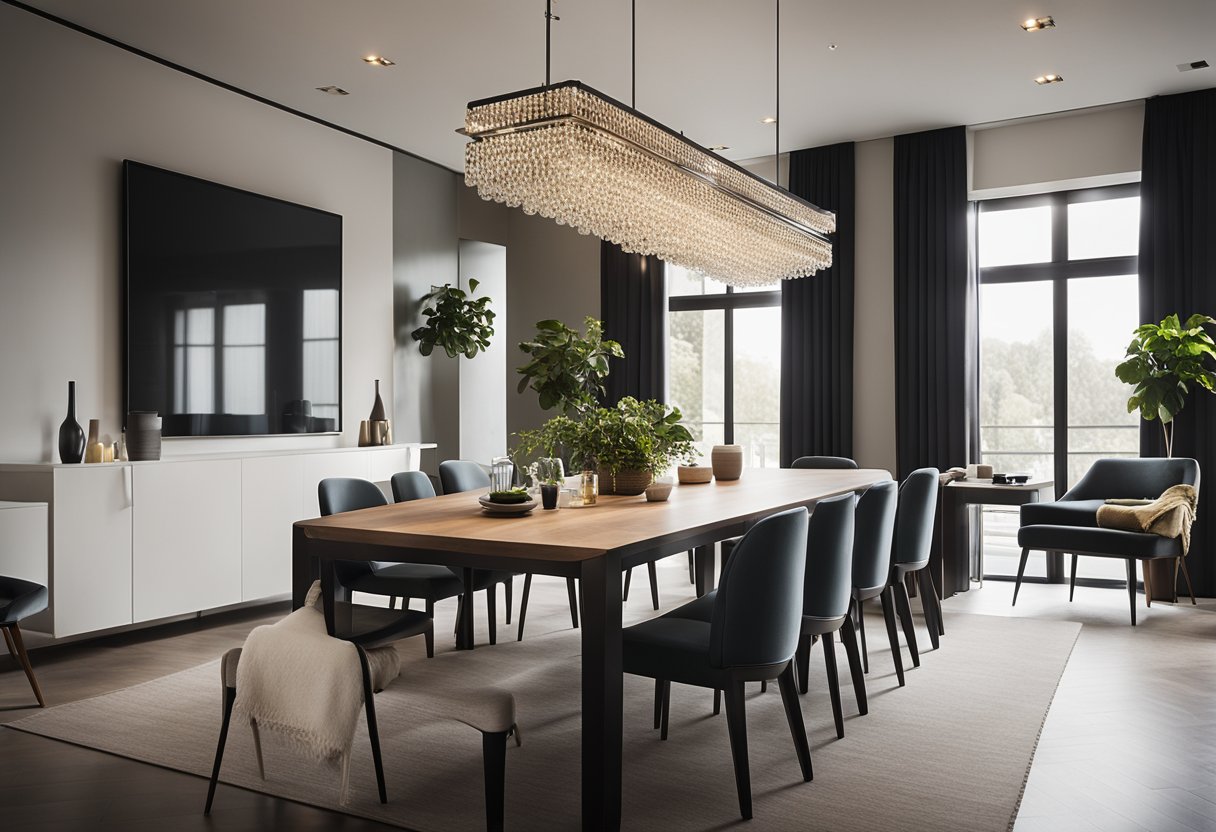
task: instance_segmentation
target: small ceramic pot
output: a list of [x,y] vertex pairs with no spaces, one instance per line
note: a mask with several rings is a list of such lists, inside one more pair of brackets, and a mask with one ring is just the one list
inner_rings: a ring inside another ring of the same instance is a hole
[[740,478],[743,467],[743,449],[741,445],[716,445],[712,448],[711,455],[712,468],[715,479],[722,481],[732,481]]
[[558,504],[558,493],[559,487],[555,484],[542,484],[540,488],[542,500],[542,508],[545,510],[552,510],[557,508]]
[[669,498],[673,485],[670,481],[654,481],[645,490],[645,494],[647,502],[661,502],[665,501]]
[[700,484],[709,483],[713,476],[713,469],[708,466],[679,466],[677,470],[678,476],[678,481],[682,484]]

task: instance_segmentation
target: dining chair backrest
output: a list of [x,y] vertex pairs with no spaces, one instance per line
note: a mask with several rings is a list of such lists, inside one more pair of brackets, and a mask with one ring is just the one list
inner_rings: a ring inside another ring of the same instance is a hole
[[1061,499],[1065,501],[1119,498],[1139,498],[1156,499],[1169,487],[1180,484],[1189,484],[1198,489],[1200,482],[1200,469],[1196,460],[1187,458],[1109,458],[1096,460],[1087,472]]
[[854,496],[852,492],[818,501],[809,518],[807,538],[807,557],[804,575],[803,607],[802,614],[813,618],[832,619],[844,616],[848,611],[851,597],[854,530]]
[[801,628],[803,583],[806,563],[808,512],[800,507],[772,515],[757,522],[742,538],[724,567],[712,614],[710,636],[710,663],[717,668],[770,665],[789,661],[797,645]]
[[791,463],[791,468],[796,469],[857,469],[859,465],[853,460],[845,457],[829,456],[804,456],[796,459]]
[[440,463],[439,470],[440,481],[444,495],[490,487],[491,481],[489,476],[481,465],[476,462],[468,460],[446,460]]
[[355,478],[328,478],[321,480],[318,486],[319,505],[322,516],[326,516],[373,507],[387,505],[388,501],[378,486],[367,480]]
[[421,471],[405,471],[393,475],[390,481],[391,487],[395,502],[405,502],[420,499],[435,497],[436,493],[429,476]]
[[891,570],[895,522],[897,509],[898,484],[890,480],[874,483],[860,496],[855,508],[855,535],[853,549],[853,561],[852,580],[853,586],[861,590],[875,590],[886,586]]
[[908,476],[900,487],[896,517],[893,562],[902,565],[927,563],[930,555],[938,499],[940,471],[928,467],[915,470]]

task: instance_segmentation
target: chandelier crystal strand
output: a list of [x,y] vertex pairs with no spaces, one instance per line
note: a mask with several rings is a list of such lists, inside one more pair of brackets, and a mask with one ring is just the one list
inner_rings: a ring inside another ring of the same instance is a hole
[[733,286],[757,286],[811,275],[831,265],[832,251],[827,235],[835,230],[835,216],[749,173],[627,107],[577,82],[564,83],[469,104],[464,133],[475,139],[466,146],[465,180],[484,199],[504,203],[613,242],[628,252],[651,255]]

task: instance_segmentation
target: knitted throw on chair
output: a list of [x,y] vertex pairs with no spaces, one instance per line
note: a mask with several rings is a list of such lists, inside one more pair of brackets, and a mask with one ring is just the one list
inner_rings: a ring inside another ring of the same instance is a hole
[[1169,538],[1181,538],[1183,555],[1189,551],[1191,526],[1197,509],[1197,489],[1188,483],[1170,487],[1156,500],[1140,506],[1132,506],[1107,503],[1099,508],[1097,514],[1098,527],[1153,534]]
[[[328,635],[323,613],[315,606],[320,587],[315,583],[304,606],[274,624],[256,627],[246,638],[237,671],[237,696],[233,711],[255,721],[260,729],[271,729],[293,740],[303,753],[320,760],[348,756],[364,699],[360,659],[354,644]],[[388,659],[397,661],[396,667],[385,669],[384,683],[400,674],[396,650],[387,650]]]

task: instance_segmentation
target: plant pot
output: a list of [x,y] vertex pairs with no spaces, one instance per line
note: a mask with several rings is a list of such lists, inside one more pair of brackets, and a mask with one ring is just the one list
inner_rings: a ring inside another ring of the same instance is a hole
[[126,437],[128,458],[132,461],[160,460],[161,455],[162,419],[157,412],[132,411],[128,415],[128,424]]
[[634,469],[622,469],[614,474],[607,469],[600,469],[599,475],[600,483],[600,492],[606,494],[614,494],[628,496],[634,496],[642,494],[653,479],[649,471]]
[[647,502],[662,502],[668,500],[673,487],[672,483],[668,481],[654,481],[645,490],[645,494]]
[[543,510],[553,510],[557,508],[558,502],[558,492],[559,488],[557,484],[545,483],[540,486],[542,498],[542,506]]
[[713,474],[718,481],[731,481],[740,479],[743,467],[743,448],[739,445],[716,445],[712,447],[711,458]]
[[682,484],[705,484],[711,481],[713,474],[713,469],[708,466],[679,466],[677,470],[678,476],[678,481]]

